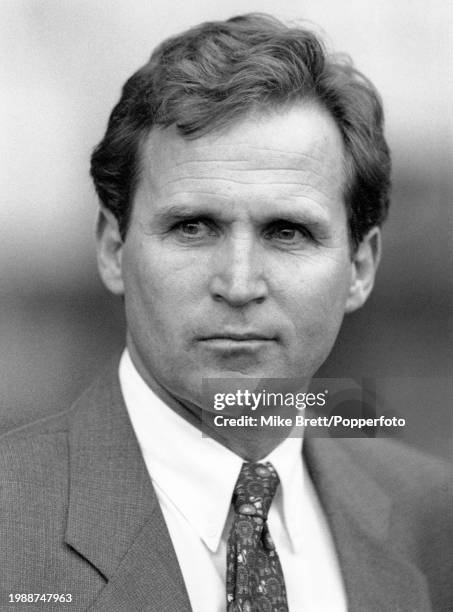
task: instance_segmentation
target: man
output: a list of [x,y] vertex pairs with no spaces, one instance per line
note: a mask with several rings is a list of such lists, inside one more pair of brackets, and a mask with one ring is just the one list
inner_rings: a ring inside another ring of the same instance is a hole
[[327,56],[315,35],[261,15],[246,15],[223,22],[203,24],[161,44],[143,68],[129,79],[112,114],[105,137],[92,156],[92,173],[101,204],[97,234],[99,271],[107,288],[124,299],[127,327],[126,351],[70,410],[6,435],[0,444],[3,530],[2,607],[16,609],[25,594],[36,593],[38,610],[47,606],[40,594],[57,594],[75,610],[228,611],[406,611],[450,610],[453,604],[449,470],[438,462],[378,440],[345,441],[291,437],[284,426],[271,436],[265,427],[216,427],[203,380],[311,379],[330,352],[344,315],[361,307],[371,292],[380,256],[380,226],[387,213],[390,164],[379,98],[372,85],[349,65]]

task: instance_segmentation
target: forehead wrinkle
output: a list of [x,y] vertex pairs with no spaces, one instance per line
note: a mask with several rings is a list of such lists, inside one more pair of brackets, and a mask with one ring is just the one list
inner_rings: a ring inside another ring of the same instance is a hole
[[[176,168],[198,164],[208,165],[211,164],[233,165],[237,165],[239,171],[242,165],[246,164],[246,169],[250,166],[251,168],[256,169],[291,170],[299,170],[305,166],[309,162],[316,164],[321,163],[325,160],[310,154],[302,155],[297,156],[302,159],[295,159],[295,155],[288,155],[288,159],[281,159],[281,156],[275,156],[275,165],[269,164],[273,159],[269,160],[269,155],[259,159],[255,157],[247,156],[241,157],[235,148],[236,155],[232,158],[212,157],[208,158],[196,157],[192,155],[190,160],[177,161],[177,158],[172,161],[172,167]],[[264,166],[263,162],[269,165]],[[323,154],[323,159],[327,156]]]
[[[172,164],[159,173],[159,177],[170,175],[167,181],[159,182],[161,186],[173,181],[210,179],[221,180],[230,180],[242,183],[242,178],[235,178],[235,175],[244,175],[251,174],[253,178],[263,174],[266,178],[269,174],[270,181],[264,181],[285,184],[311,185],[308,179],[311,177],[324,182],[332,180],[332,174],[341,180],[343,172],[341,167],[330,170],[329,165],[323,167],[323,162],[317,161],[312,165],[304,167],[289,167],[257,166],[236,162],[239,166],[231,168],[220,162],[215,161],[214,167],[204,162],[200,163],[191,160],[178,165]],[[275,177],[279,175],[290,180],[276,180]]]
[[[184,155],[188,155],[186,150],[183,154],[183,160],[177,152],[172,158],[171,168],[178,169],[182,167],[203,166],[207,167],[214,165],[228,166],[237,171],[260,170],[266,171],[270,170],[275,171],[298,171],[309,170],[316,171],[317,165],[323,165],[327,162],[330,165],[335,164],[335,160],[324,147],[319,146],[312,152],[303,154],[301,153],[293,154],[293,153],[283,156],[279,152],[275,156],[269,155],[269,152],[275,153],[275,149],[269,149],[263,150],[263,156],[251,155],[241,150],[237,147],[230,148],[235,155],[231,157],[212,156],[213,149],[210,147],[211,156],[201,157],[196,155],[197,151],[190,152],[190,159],[184,159]],[[343,165],[342,158],[339,162],[339,166]]]
[[[274,194],[280,198],[285,196],[284,190],[288,187],[293,187],[292,195],[299,195],[304,198],[310,193],[315,193],[320,195],[326,199],[331,199],[332,195],[328,181],[323,180],[324,176],[317,176],[316,182],[310,183],[292,180],[290,181],[277,181],[271,177],[267,177],[267,179],[258,183],[254,180],[250,181],[241,180],[230,177],[219,177],[210,175],[205,177],[189,176],[177,177],[158,184],[158,191],[165,191],[167,197],[171,197],[179,193],[190,192],[195,194],[210,193],[214,196],[221,195],[222,191],[218,191],[213,188],[214,184],[238,185],[242,187],[250,186],[259,189],[265,186],[268,188],[275,188],[284,187],[283,193]],[[207,184],[212,189],[197,189],[197,185],[203,184]],[[338,184],[338,197],[342,197],[342,185]],[[237,193],[240,198],[243,194]],[[302,189],[306,192],[298,191]]]
[[[335,192],[333,192],[330,177],[320,172],[315,172],[311,169],[305,169],[288,172],[296,177],[288,181],[276,181],[275,178],[264,175],[265,180],[257,183],[256,180],[248,181],[228,176],[232,173],[227,171],[227,176],[217,176],[207,172],[205,176],[181,175],[172,177],[162,182],[165,173],[157,173],[152,169],[146,173],[148,181],[156,195],[171,197],[180,196],[190,192],[193,196],[199,196],[203,194],[208,197],[226,200],[230,197],[223,186],[228,184],[237,185],[241,190],[250,187],[273,189],[284,188],[274,195],[279,199],[288,197],[284,190],[292,187],[289,197],[298,197],[306,200],[313,193],[319,194],[325,201],[337,196],[343,201],[344,179],[340,172]],[[250,195],[255,198],[259,195],[258,191],[254,194],[239,192],[234,197],[245,198]],[[305,180],[310,176],[316,179],[311,182]],[[219,188],[216,190],[216,182]],[[253,171],[254,176],[257,172]]]
[[[344,179],[343,164],[336,165],[334,158],[328,155],[328,151],[323,151],[323,158],[310,155],[304,156],[306,161],[302,164],[296,162],[291,157],[291,165],[288,165],[287,160],[276,159],[276,166],[266,156],[264,165],[255,159],[231,159],[225,160],[216,158],[204,160],[192,159],[180,161],[172,157],[171,164],[164,164],[156,174],[156,183],[164,187],[166,183],[181,180],[193,180],[205,178],[216,180],[230,180],[234,182],[247,184],[256,182],[258,175],[263,175],[267,180],[263,183],[298,184],[306,187],[308,176],[316,179],[315,185],[318,181],[327,182],[335,179],[343,185]],[[242,180],[234,175],[245,175],[252,174],[253,181]],[[289,180],[275,180],[275,175],[287,176]],[[159,177],[169,176],[168,181],[159,182]],[[148,172],[154,174],[151,166]],[[214,170],[221,171],[213,174]],[[263,179],[259,176],[259,183]],[[271,173],[270,177],[266,176]]]
[[[311,174],[322,178],[326,178],[324,173],[314,167],[308,167],[302,168],[299,166],[274,167],[270,165],[266,166],[253,164],[251,160],[238,161],[229,160],[227,163],[217,160],[213,163],[216,168],[221,167],[225,170],[225,174],[228,176],[232,173],[245,173],[249,172],[258,173],[267,173],[271,172],[276,173],[282,173]],[[177,178],[185,179],[187,176],[183,174],[178,176],[178,172],[181,168],[185,168],[190,171],[194,165],[200,177],[212,177],[212,169],[205,167],[209,164],[203,161],[201,167],[198,162],[192,161],[176,164],[172,164],[171,168],[177,176]],[[226,165],[231,166],[232,163],[237,164],[237,167],[230,168],[225,168]],[[244,166],[244,161],[246,165]]]
[[299,181],[278,181],[274,180],[264,181],[257,184],[256,181],[245,181],[228,177],[207,176],[203,177],[192,176],[188,175],[168,180],[160,184],[160,187],[166,187],[166,186],[185,181],[212,181],[233,183],[241,185],[273,185],[277,186],[284,185],[290,185],[302,187],[306,187],[310,189],[316,188],[317,186],[307,183],[303,183]]
[[[184,204],[186,203],[185,196],[189,195],[198,197],[203,196],[207,196],[211,199],[215,199],[230,200],[229,196],[223,193],[217,191],[184,189],[179,191],[177,190],[168,194],[167,193],[168,197],[174,198],[176,196],[180,196],[181,203]],[[192,200],[188,200],[189,205]]]
[[[254,145],[244,141],[233,144],[225,144],[213,143],[203,144],[197,142],[194,152],[201,151],[202,153],[199,161],[205,161],[211,159],[213,150],[216,149],[220,151],[232,151],[236,154],[239,149],[251,150],[257,152],[261,151],[268,156],[268,153],[275,153],[279,155],[295,157],[303,159],[312,157],[311,153],[302,152],[300,149],[282,149],[274,147],[270,147]],[[312,143],[312,148],[317,149],[326,144],[328,144],[327,139],[321,137]],[[194,141],[189,141],[188,147],[192,146]],[[209,155],[203,155],[205,150],[209,152]],[[221,158],[222,162],[225,158]]]
[[[277,146],[256,145],[248,141],[240,141],[232,143],[225,143],[213,141],[206,142],[207,135],[200,140],[192,140],[188,141],[180,138],[165,140],[171,152],[172,165],[176,167],[189,162],[209,162],[233,163],[237,161],[247,161],[256,160],[261,165],[263,160],[269,163],[269,158],[273,163],[273,155],[277,158],[277,162],[287,164],[289,160],[298,164],[310,160],[321,161],[332,149],[333,141],[328,135],[322,134],[310,141],[308,151],[290,148],[281,148]],[[159,134],[157,139],[150,138],[145,145],[144,157],[150,158],[154,154],[159,159]],[[343,146],[340,141],[341,163],[343,162]]]
[[[237,195],[241,198],[246,187],[256,185],[257,193],[260,188],[280,188],[293,191],[298,189],[314,191],[331,200],[340,197],[343,201],[345,184],[344,149],[340,134],[323,125],[312,137],[313,131],[308,127],[308,141],[298,149],[289,138],[288,147],[285,140],[269,145],[266,141],[266,123],[262,126],[264,131],[263,144],[259,142],[260,127],[258,122],[257,145],[251,140],[242,140],[238,130],[232,132],[234,138],[239,138],[232,142],[223,142],[224,134],[207,135],[199,140],[185,140],[175,135],[163,132],[148,140],[145,153],[147,164],[145,169],[151,184],[159,190],[177,186],[178,190],[203,191],[207,192],[216,191],[215,182],[219,185],[220,196],[225,190],[222,184],[230,182],[233,192],[235,183],[240,191]],[[286,135],[285,123],[281,134]],[[278,197],[283,197],[283,193],[277,193]],[[248,174],[253,175],[250,182]],[[316,117],[313,125],[317,126]]]

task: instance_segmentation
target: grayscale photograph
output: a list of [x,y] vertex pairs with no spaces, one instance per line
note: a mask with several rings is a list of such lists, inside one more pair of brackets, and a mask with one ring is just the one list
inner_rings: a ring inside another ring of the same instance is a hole
[[231,1],[95,0],[2,0],[0,7],[0,51],[2,59],[2,165],[0,267],[0,611],[143,612],[452,612],[453,604],[453,94],[453,6],[443,0],[383,0]]

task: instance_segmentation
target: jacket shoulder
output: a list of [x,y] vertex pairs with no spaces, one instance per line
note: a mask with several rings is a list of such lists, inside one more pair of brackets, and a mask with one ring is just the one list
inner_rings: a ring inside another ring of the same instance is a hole
[[359,439],[357,440],[348,440],[347,449],[353,461],[376,479],[382,486],[390,480],[397,487],[411,487],[415,490],[438,484],[444,480],[453,477],[453,465],[441,458],[410,446],[402,442],[386,439]]
[[93,405],[101,403],[109,403],[113,401],[112,394],[118,383],[116,382],[119,358],[116,354],[100,374],[69,408],[57,413],[23,425],[0,435],[0,482],[8,479],[21,477],[30,482],[40,474],[44,481],[52,474],[60,472],[67,477],[67,473],[69,449],[69,437],[80,412],[86,410],[90,410]]
[[66,486],[63,481],[67,480],[68,434],[68,424],[69,410],[19,427],[0,436],[0,482],[7,483],[19,483],[54,489],[59,486]]
[[409,523],[416,518],[424,524],[426,529],[431,529],[440,522],[449,538],[453,541],[453,517],[451,510],[453,503],[453,466],[449,462],[397,441],[385,439],[368,440],[351,440],[348,449],[350,457],[355,465],[360,466],[362,473],[375,482],[395,504],[395,509],[399,509],[401,515]]

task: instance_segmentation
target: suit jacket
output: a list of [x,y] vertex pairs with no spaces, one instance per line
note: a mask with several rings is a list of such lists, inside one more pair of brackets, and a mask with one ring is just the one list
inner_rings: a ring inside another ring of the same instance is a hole
[[[0,610],[30,610],[30,604],[8,604],[8,593],[72,593],[73,602],[57,609],[108,611],[188,612],[192,610],[166,525],[123,402],[115,365],[78,400],[70,410],[15,430],[0,438]],[[453,510],[450,466],[381,440],[349,440],[309,439],[304,442],[305,459],[330,525],[339,558],[350,612],[420,612],[453,610]],[[33,604],[33,610],[49,610],[49,604]]]

